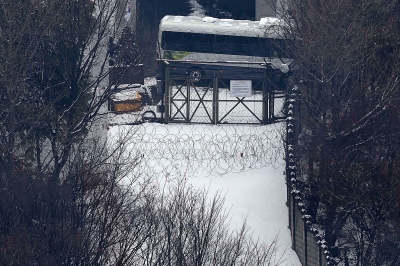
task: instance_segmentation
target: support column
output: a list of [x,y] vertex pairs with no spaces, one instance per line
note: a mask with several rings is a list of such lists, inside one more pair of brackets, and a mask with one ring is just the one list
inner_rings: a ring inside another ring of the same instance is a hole
[[169,123],[170,115],[170,103],[171,93],[171,89],[169,85],[170,78],[169,71],[169,67],[166,67],[165,69],[164,82],[165,82],[164,87],[165,91],[164,95],[165,99],[165,124],[167,124]]
[[191,95],[190,90],[192,86],[192,80],[191,82],[190,77],[188,77],[186,84],[187,84],[186,89],[187,90],[186,95],[186,118],[185,120],[188,124],[190,121],[190,99]]
[[218,124],[219,114],[219,89],[218,85],[219,81],[218,76],[218,72],[216,71],[214,71],[213,86],[213,100],[212,104],[213,108],[212,113],[213,111],[213,124],[216,125]]

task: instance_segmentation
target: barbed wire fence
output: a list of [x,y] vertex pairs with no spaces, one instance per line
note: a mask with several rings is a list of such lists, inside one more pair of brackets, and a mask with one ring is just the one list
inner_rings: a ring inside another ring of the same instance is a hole
[[174,178],[193,175],[197,172],[207,175],[222,175],[232,172],[239,172],[269,166],[280,167],[284,165],[284,150],[282,142],[283,122],[264,126],[221,125],[217,126],[207,125],[187,125],[177,124],[169,125],[145,123],[138,125],[123,125],[110,127],[108,134],[109,145],[114,146],[123,140],[127,144],[127,149],[134,152],[135,156],[140,157],[140,162],[135,169],[135,173],[144,172],[150,176],[164,176],[170,178]]
[[[115,144],[122,138],[129,141],[129,149],[135,152],[140,158],[140,164],[135,168],[137,172],[145,172],[149,175],[159,175],[171,177],[175,177],[184,175],[189,176],[199,171],[207,175],[215,174],[222,175],[232,172],[238,172],[272,165],[277,167],[284,166],[283,135],[285,131],[282,122],[269,125],[214,125],[164,124],[148,123],[132,125],[121,125],[121,119],[116,116],[114,121],[109,121],[108,142]],[[159,28],[163,33],[160,37],[158,51],[164,60],[177,61],[210,62],[241,62],[251,66],[251,70],[267,68],[262,63],[268,63],[281,74],[279,68],[283,63],[289,64],[293,61],[287,58],[287,43],[282,30],[282,20],[269,18],[258,21],[238,21],[229,19],[201,18],[177,16],[169,16],[162,20]],[[188,71],[179,71],[174,75],[179,77],[181,72],[200,80],[207,74],[192,66]],[[199,28],[193,31],[182,30],[183,24],[192,25],[196,24]],[[140,119],[133,114],[122,119],[134,123]],[[242,109],[235,112],[245,112],[250,107],[239,105]],[[143,110],[156,111],[151,107],[147,107]],[[178,86],[174,86],[174,90],[184,90]],[[199,99],[204,102],[204,95],[200,94]],[[230,109],[237,102],[228,103]],[[261,99],[263,95],[259,94],[253,96]],[[251,101],[252,106],[262,108]],[[232,112],[236,116],[244,115]],[[193,88],[188,86],[188,90]]]

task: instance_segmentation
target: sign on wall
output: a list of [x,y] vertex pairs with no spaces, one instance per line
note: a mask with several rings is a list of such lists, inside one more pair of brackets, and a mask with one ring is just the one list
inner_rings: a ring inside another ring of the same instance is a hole
[[230,96],[233,97],[248,97],[252,96],[252,81],[250,80],[230,80]]

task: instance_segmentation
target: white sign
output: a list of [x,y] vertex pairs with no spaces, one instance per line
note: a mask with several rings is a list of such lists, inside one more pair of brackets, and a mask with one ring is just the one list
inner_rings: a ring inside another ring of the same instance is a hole
[[252,96],[252,81],[250,80],[230,80],[230,96],[233,97],[248,97]]

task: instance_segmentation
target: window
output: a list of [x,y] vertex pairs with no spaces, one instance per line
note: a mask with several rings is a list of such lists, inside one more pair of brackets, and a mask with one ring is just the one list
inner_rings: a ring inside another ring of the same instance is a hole
[[240,36],[222,35],[205,34],[181,32],[176,32],[164,31],[162,37],[162,48],[165,50],[182,51],[204,53],[226,54],[251,56],[260,57],[268,57],[287,58],[288,45],[287,40]]
[[186,51],[191,52],[214,53],[214,35],[208,34],[201,34],[178,32],[171,32],[165,31],[167,32],[163,32],[162,41],[163,39],[162,48],[165,50]]

